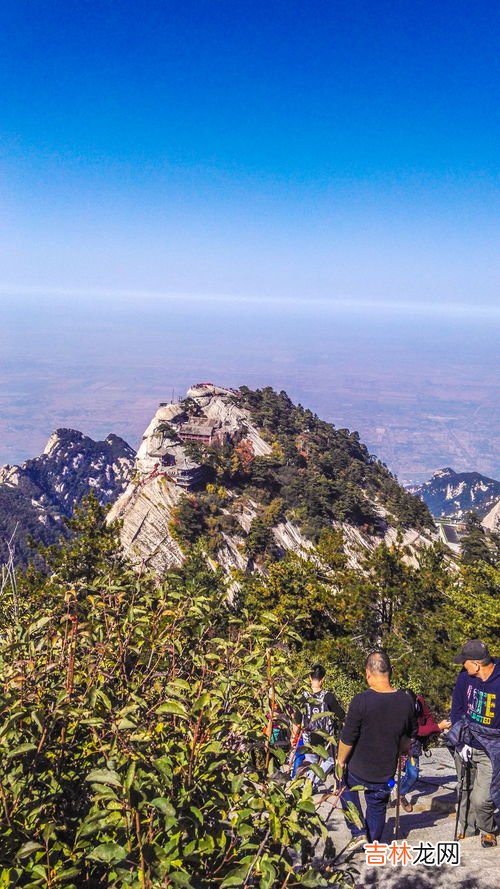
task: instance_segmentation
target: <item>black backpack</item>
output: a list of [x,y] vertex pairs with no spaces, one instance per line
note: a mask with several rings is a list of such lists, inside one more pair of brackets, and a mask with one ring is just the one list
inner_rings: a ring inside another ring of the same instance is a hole
[[[330,735],[334,732],[334,723],[333,718],[326,709],[325,700],[326,691],[314,692],[304,693],[302,709],[302,735],[305,744],[309,744],[311,740],[311,735],[320,732],[324,732]],[[325,715],[320,716],[321,712]]]

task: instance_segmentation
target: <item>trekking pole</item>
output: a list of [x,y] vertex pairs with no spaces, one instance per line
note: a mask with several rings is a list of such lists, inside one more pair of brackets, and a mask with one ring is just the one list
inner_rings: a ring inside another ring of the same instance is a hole
[[[454,836],[454,841],[457,841],[460,812],[464,786],[465,772],[467,767],[466,764],[461,761],[460,777],[458,791],[457,806],[455,823]],[[465,830],[465,824],[464,826],[464,832]]]
[[466,786],[466,806],[464,820],[464,835],[467,828],[469,816],[471,799],[471,762],[469,759],[466,764],[466,778],[465,782]]
[[401,757],[400,755],[398,760],[397,779],[396,804],[395,826],[394,833],[394,839],[396,842],[399,838],[400,815],[401,779]]

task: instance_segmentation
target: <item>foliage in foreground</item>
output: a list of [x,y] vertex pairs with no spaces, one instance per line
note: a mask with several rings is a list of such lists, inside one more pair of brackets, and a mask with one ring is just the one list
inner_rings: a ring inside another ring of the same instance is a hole
[[0,666],[3,682],[0,697],[0,887],[90,889],[174,887],[283,887],[326,885],[324,877],[298,866],[301,849],[325,831],[311,799],[311,783],[301,778],[285,789],[272,778],[281,753],[265,746],[270,692],[280,712],[295,698],[296,678],[316,659],[329,666],[329,682],[345,705],[362,684],[364,656],[372,645],[386,645],[396,666],[396,684],[424,692],[434,706],[445,708],[457,672],[451,658],[465,638],[478,635],[494,648],[498,633],[499,568],[480,560],[450,571],[449,560],[439,547],[422,552],[419,565],[405,563],[403,547],[382,545],[366,556],[360,571],[349,567],[339,531],[323,531],[318,544],[319,561],[291,555],[258,576],[242,578],[232,613],[227,608],[223,574],[207,567],[207,558],[190,549],[184,568],[165,577],[161,586],[130,572],[117,546],[115,529],[104,524],[104,512],[93,498],[74,520],[74,536],[60,547],[43,550],[45,573],[31,569],[2,590],[0,606]]
[[3,679],[0,718],[0,795],[3,814],[0,830],[0,885],[26,887],[197,887],[326,885],[321,877],[295,867],[303,842],[324,831],[312,802],[310,782],[300,778],[286,791],[270,777],[276,767],[264,735],[269,690],[278,681],[282,693],[294,683],[287,664],[287,639],[276,618],[263,619],[259,626],[227,613],[213,573],[211,585],[202,569],[172,576],[159,588],[117,566],[107,575],[101,553],[98,570],[67,586],[61,574],[53,573],[42,588],[26,591],[0,632],[0,663]]

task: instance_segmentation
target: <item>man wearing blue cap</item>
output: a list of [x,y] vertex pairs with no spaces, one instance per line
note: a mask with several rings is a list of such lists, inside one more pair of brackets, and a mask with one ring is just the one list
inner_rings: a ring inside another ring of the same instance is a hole
[[451,714],[452,728],[448,737],[455,746],[455,754],[461,789],[458,817],[460,828],[459,839],[481,833],[481,845],[485,848],[497,846],[495,818],[494,812],[500,801],[500,660],[492,658],[486,645],[478,639],[467,641],[454,659],[454,663],[463,664],[463,670],[458,676],[453,693]]

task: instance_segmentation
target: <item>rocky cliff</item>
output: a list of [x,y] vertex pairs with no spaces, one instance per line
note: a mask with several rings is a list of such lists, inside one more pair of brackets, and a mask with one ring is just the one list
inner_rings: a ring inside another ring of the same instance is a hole
[[[202,454],[193,455],[193,450],[208,446],[220,448],[246,440],[253,455],[266,456],[272,452],[270,444],[264,440],[253,423],[249,412],[238,407],[233,390],[206,384],[199,384],[189,388],[185,401],[161,404],[144,433],[137,454],[133,479],[109,512],[109,521],[122,521],[121,539],[126,553],[135,565],[147,566],[158,573],[181,564],[185,557],[181,544],[172,533],[174,511],[181,498],[194,497],[213,475]],[[232,567],[244,570],[248,561],[241,553],[244,539],[257,512],[256,507],[248,500],[244,508],[234,510],[239,526],[232,535],[221,533],[216,555],[219,563],[228,570]]]
[[294,406],[283,392],[278,394],[269,389],[252,393],[244,387],[238,391],[201,383],[189,389],[183,402],[161,404],[144,434],[138,451],[132,481],[110,510],[109,519],[122,521],[121,538],[126,552],[137,567],[148,567],[159,573],[182,563],[189,545],[202,537],[206,541],[211,562],[230,572],[259,570],[265,558],[280,558],[288,549],[300,553],[310,552],[323,526],[343,528],[348,553],[354,553],[360,545],[371,548],[384,539],[393,543],[398,529],[404,541],[415,548],[433,539],[431,519],[425,507],[401,488],[387,470],[370,455],[354,433],[336,429],[302,408]]
[[482,522],[483,527],[490,531],[496,532],[500,532],[500,498],[490,510],[483,519]]
[[135,451],[119,437],[111,434],[103,441],[95,441],[80,432],[69,429],[59,429],[50,436],[42,456],[27,460],[21,465],[7,465],[0,469],[0,561],[6,561],[9,542],[12,538],[17,562],[25,563],[33,551],[28,542],[30,537],[37,543],[49,544],[57,540],[64,529],[63,518],[71,516],[75,506],[91,491],[103,505],[112,501],[126,488],[135,459]]

